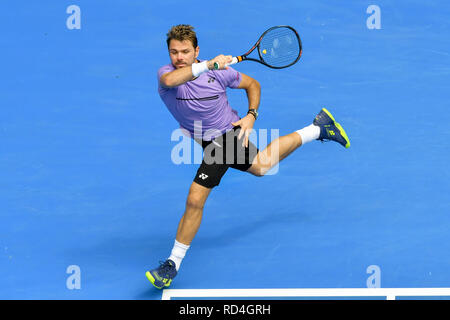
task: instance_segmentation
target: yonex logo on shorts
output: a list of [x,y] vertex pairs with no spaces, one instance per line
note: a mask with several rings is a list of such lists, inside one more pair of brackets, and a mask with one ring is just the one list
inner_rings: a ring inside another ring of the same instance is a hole
[[199,176],[199,178],[203,179],[204,181],[207,177],[208,179],[208,175],[207,175],[203,173],[202,172]]

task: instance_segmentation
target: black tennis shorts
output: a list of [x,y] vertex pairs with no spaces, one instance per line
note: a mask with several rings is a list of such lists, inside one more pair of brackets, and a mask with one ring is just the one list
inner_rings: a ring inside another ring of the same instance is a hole
[[246,135],[242,135],[241,139],[237,139],[241,130],[240,126],[238,126],[220,136],[210,141],[201,141],[203,152],[203,159],[194,179],[195,182],[207,188],[211,188],[218,186],[223,176],[230,167],[242,171],[247,171],[251,166],[253,161],[259,150],[250,140],[248,143],[248,147],[243,147],[242,143]]

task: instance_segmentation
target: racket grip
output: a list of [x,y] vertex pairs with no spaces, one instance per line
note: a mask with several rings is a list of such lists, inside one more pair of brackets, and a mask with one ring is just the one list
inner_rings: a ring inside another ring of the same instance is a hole
[[[231,62],[226,64],[226,66],[232,65],[238,63],[239,61],[238,57],[233,57]],[[217,62],[215,62],[214,65],[214,69],[217,70],[220,68],[220,64]]]

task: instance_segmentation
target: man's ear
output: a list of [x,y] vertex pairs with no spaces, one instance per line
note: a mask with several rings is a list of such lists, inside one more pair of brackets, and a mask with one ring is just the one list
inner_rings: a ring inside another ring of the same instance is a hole
[[195,57],[197,60],[199,53],[199,51],[200,49],[198,45],[195,49]]

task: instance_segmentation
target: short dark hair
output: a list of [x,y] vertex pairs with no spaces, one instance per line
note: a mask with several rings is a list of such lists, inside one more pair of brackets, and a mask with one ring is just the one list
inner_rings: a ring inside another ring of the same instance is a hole
[[167,34],[167,46],[169,47],[170,42],[172,39],[180,41],[189,40],[190,40],[193,45],[194,48],[197,48],[198,44],[197,37],[193,26],[189,25],[182,24],[175,26],[171,28]]

